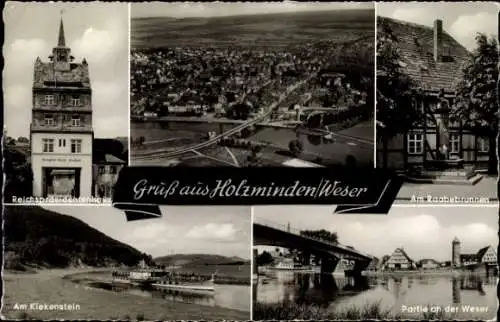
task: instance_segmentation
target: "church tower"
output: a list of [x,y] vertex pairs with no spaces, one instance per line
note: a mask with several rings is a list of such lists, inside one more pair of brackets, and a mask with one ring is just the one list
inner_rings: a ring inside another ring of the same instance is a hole
[[53,48],[52,55],[50,57],[54,63],[54,70],[68,71],[70,68],[70,62],[74,59],[70,55],[71,49],[66,46],[64,27],[62,18],[61,17],[59,28],[59,32],[57,46]]
[[452,261],[451,263],[452,267],[460,267],[460,257],[461,251],[460,244],[461,244],[457,237],[456,236],[452,242]]
[[74,62],[74,58],[71,54],[71,48],[67,48],[63,20],[61,16],[57,38],[57,44],[53,49],[48,62],[37,57],[34,64],[32,119],[30,129],[31,156],[33,175],[33,195],[37,197],[92,197],[92,157],[93,135],[92,118],[91,89],[88,64],[85,58],[79,63]]

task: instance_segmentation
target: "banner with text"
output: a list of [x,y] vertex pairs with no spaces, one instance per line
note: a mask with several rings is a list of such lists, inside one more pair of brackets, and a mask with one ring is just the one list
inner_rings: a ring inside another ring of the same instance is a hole
[[120,172],[113,196],[113,206],[124,211],[129,221],[152,218],[161,216],[159,205],[288,205],[292,204],[303,205],[328,205],[337,206],[334,213],[360,213],[387,214],[399,191],[403,181],[394,172],[379,169],[333,168],[245,168],[238,169],[230,168],[137,167],[126,167]]

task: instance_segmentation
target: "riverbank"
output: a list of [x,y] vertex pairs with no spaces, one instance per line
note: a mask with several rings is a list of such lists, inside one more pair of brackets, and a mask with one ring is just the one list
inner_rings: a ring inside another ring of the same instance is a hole
[[[7,319],[28,319],[49,320],[64,319],[68,320],[85,319],[108,320],[249,320],[249,312],[235,310],[218,307],[213,307],[196,304],[168,301],[158,298],[143,297],[99,289],[89,288],[82,284],[74,283],[73,280],[91,279],[97,281],[104,279],[109,269],[50,269],[40,270],[35,273],[21,273],[14,271],[4,271],[4,299],[2,315]],[[39,310],[30,308],[30,303],[49,304],[74,304],[79,309],[69,310]],[[23,308],[21,304],[27,304],[28,308]]]
[[[253,319],[256,320],[392,320],[415,319],[415,316],[407,316],[403,314],[394,314],[391,309],[387,309],[383,308],[380,302],[366,303],[363,307],[349,306],[339,309],[334,309],[317,305],[300,305],[295,303],[289,304],[278,303],[274,304],[255,303],[253,307]],[[456,315],[441,311],[436,313],[432,312],[424,312],[418,318],[422,320],[453,320]],[[433,305],[429,305],[426,307],[433,307]]]

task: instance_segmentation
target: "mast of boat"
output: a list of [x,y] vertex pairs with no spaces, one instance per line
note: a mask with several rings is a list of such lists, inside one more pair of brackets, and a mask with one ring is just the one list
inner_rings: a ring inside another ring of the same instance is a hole
[[215,271],[211,276],[211,280],[209,280],[213,283],[215,283],[215,277],[218,271],[217,266]]

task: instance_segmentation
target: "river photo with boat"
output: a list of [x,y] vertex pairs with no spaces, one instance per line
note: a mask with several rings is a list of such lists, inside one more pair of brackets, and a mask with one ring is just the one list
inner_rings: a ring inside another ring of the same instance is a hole
[[127,221],[124,213],[112,207],[93,207],[57,206],[51,207],[7,206],[4,213],[4,225],[6,231],[3,279],[4,283],[2,317],[12,320],[50,320],[54,319],[85,320],[249,320],[251,310],[250,207],[204,207],[202,212],[198,207],[160,207],[161,212],[169,215],[150,220]]

